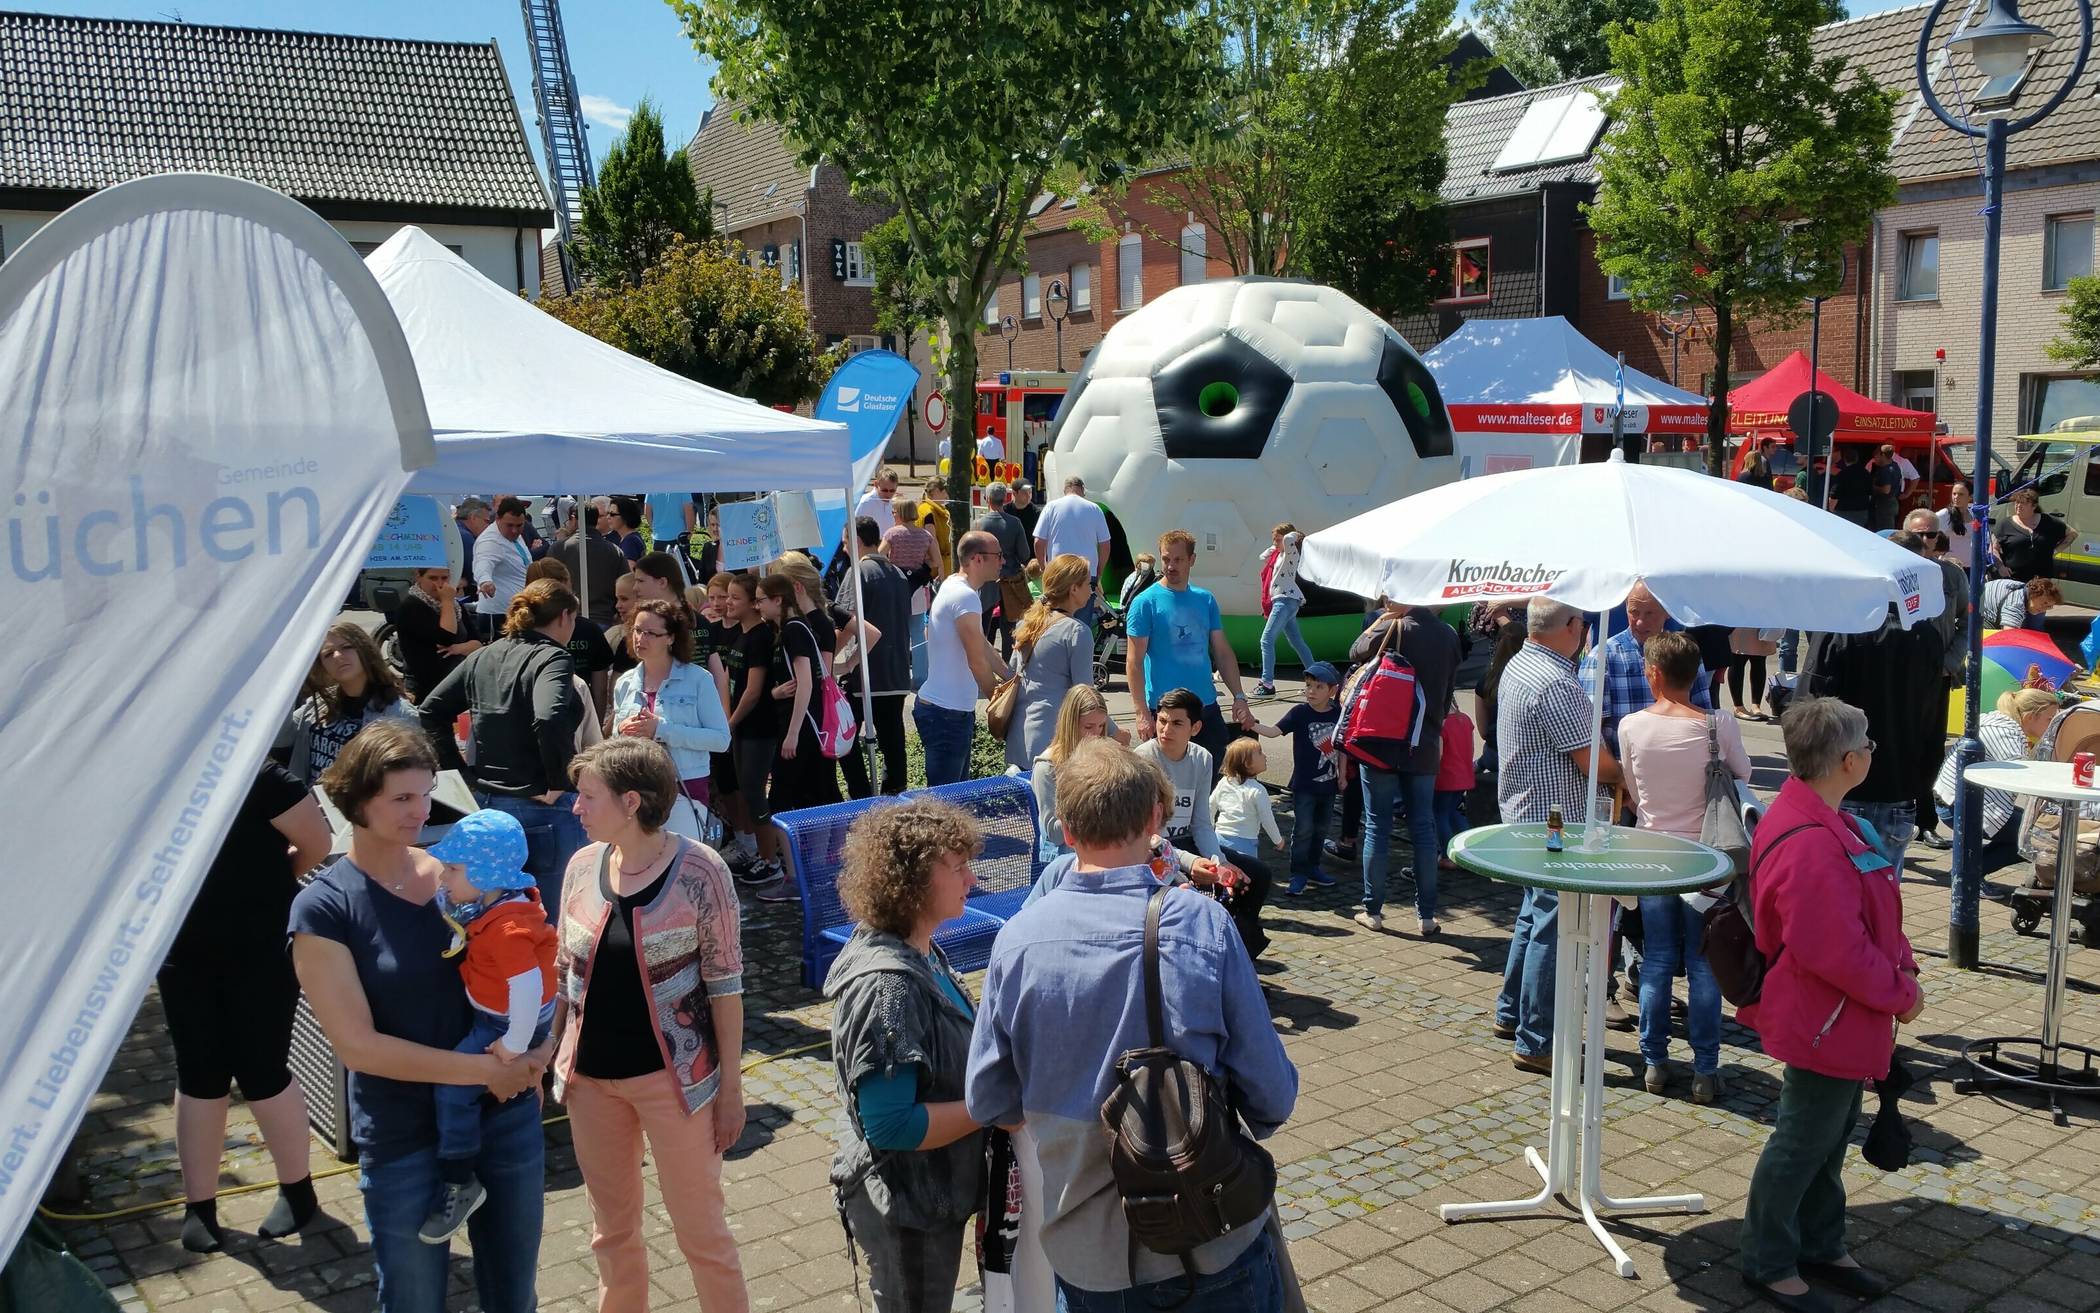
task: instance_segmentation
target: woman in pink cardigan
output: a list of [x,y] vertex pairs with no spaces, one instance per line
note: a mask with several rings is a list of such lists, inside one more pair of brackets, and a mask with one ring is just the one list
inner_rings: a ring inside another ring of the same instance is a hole
[[1915,959],[1903,932],[1899,874],[1878,852],[1878,839],[1861,820],[1838,811],[1844,796],[1866,778],[1875,748],[1863,712],[1834,698],[1815,698],[1794,704],[1780,722],[1791,775],[1758,825],[1750,861],[1752,908],[1757,943],[1768,964],[1760,999],[1737,1013],[1785,1068],[1774,1128],[1752,1176],[1741,1235],[1744,1284],[1784,1310],[1821,1313],[1831,1306],[1808,1285],[1807,1277],[1852,1296],[1873,1297],[1885,1292],[1889,1283],[1860,1267],[1846,1249],[1842,1167],[1850,1133],[1860,1113],[1864,1081],[1888,1075],[1896,1026],[1920,1016],[1924,1002]]
[[745,1313],[749,1306],[735,1239],[727,1224],[721,1178],[723,1156],[738,1139],[746,1119],[740,1080],[743,1019],[738,903],[726,869],[713,850],[664,828],[683,787],[667,748],[652,738],[622,736],[589,747],[571,762],[578,818],[593,842],[574,855],[564,882],[557,957],[556,1090],[568,1109],[574,1149],[594,1221],[592,1248],[600,1276],[599,1313],[648,1313],[650,1286],[642,1231],[644,1139],[658,1167],[658,1186],[703,1313]]

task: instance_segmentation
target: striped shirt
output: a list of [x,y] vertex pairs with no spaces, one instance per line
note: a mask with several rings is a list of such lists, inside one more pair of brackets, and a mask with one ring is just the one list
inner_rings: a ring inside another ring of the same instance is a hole
[[[2028,741],[2017,719],[1994,710],[1979,717],[1978,736],[1982,746],[1981,761],[2019,761],[2028,759]],[[2015,808],[2012,794],[2000,789],[1982,788],[1981,834],[1985,841],[1996,838],[2010,820]],[[1934,784],[1934,797],[1938,803],[1951,807],[1955,802],[1956,749],[1950,746]]]
[[1577,680],[1573,661],[1529,639],[1505,666],[1497,693],[1498,797],[1504,822],[1542,822],[1556,806],[1568,825],[1587,820],[1585,773],[1577,768],[1569,753],[1590,746],[1594,706]]
[[[1593,647],[1580,666],[1579,680],[1583,689],[1596,687],[1596,666],[1601,650],[1605,663],[1605,680],[1603,686],[1603,726],[1605,742],[1614,754],[1619,753],[1618,726],[1623,719],[1652,705],[1655,699],[1646,677],[1643,646],[1630,629],[1619,629],[1600,645]],[[1706,687],[1707,679],[1703,671],[1695,678],[1691,692],[1692,704],[1704,710],[1711,710]]]

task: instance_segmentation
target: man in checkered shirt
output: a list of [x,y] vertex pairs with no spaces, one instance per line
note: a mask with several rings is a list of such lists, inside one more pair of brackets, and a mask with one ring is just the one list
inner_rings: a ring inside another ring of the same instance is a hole
[[[1644,643],[1670,625],[1669,614],[1643,584],[1636,584],[1625,601],[1625,627],[1611,634],[1599,647],[1594,647],[1581,664],[1580,683],[1584,689],[1595,687],[1596,665],[1601,651],[1605,664],[1605,675],[1602,724],[1606,746],[1615,755],[1618,751],[1618,726],[1625,717],[1650,706],[1655,700],[1645,675]],[[1693,682],[1692,701],[1700,709],[1712,710],[1704,675]]]
[[[1592,748],[1593,705],[1576,678],[1575,659],[1584,641],[1584,617],[1580,611],[1540,596],[1529,603],[1526,617],[1527,641],[1506,665],[1497,691],[1498,795],[1505,823],[1543,823],[1556,806],[1570,830],[1587,820],[1587,776]],[[1496,1007],[1495,1034],[1514,1041],[1513,1061],[1522,1071],[1550,1072],[1554,973],[1557,954],[1558,897],[1555,891],[1527,888],[1515,925],[1502,988]],[[1618,781],[1620,767],[1608,748],[1597,762],[1600,783]]]

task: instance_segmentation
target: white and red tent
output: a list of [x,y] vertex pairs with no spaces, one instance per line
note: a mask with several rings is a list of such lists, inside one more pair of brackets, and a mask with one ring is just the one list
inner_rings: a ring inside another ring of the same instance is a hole
[[[1436,379],[1451,418],[1463,477],[1579,461],[1584,434],[1611,434],[1619,402],[1616,359],[1583,336],[1561,315],[1525,319],[1471,320],[1423,357]],[[1627,367],[1624,373],[1624,433],[1628,435],[1693,435],[1705,432],[1708,400]]]

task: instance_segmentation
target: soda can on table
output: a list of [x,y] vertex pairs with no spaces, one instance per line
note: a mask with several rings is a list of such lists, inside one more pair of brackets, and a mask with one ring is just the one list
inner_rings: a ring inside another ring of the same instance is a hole
[[2074,783],[2080,787],[2091,787],[2094,782],[2096,758],[2094,752],[2082,751],[2075,754],[2072,761]]

